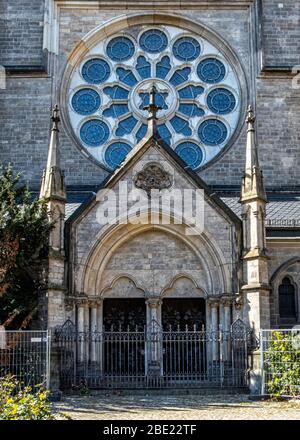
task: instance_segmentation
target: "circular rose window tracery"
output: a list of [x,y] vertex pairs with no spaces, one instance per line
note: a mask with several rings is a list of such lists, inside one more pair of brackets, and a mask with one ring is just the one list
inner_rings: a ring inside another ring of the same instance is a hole
[[69,83],[68,108],[71,125],[80,143],[95,159],[112,170],[121,163],[129,152],[145,135],[147,128],[147,111],[143,109],[148,105],[150,90],[154,82],[157,90],[156,104],[162,109],[158,111],[158,131],[161,138],[176,151],[179,156],[193,169],[197,169],[211,161],[227,145],[237,126],[240,114],[240,88],[237,76],[233,68],[219,49],[203,38],[177,27],[160,25],[153,27],[147,26],[131,27],[118,34],[98,43],[74,70]]

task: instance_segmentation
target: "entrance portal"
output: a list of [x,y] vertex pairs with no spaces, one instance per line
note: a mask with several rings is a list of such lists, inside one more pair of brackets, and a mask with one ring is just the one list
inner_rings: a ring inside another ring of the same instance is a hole
[[122,381],[135,379],[139,376],[143,376],[145,368],[145,349],[144,334],[146,323],[146,308],[144,299],[130,298],[132,299],[104,299],[103,304],[103,322],[104,326],[103,343],[104,374],[117,377]]
[[177,299],[167,298],[163,300],[162,315],[163,337],[163,372],[166,378],[173,383],[184,380],[188,383],[192,384],[204,374],[207,366],[206,345],[206,338],[204,337],[205,313],[205,303],[204,299]]

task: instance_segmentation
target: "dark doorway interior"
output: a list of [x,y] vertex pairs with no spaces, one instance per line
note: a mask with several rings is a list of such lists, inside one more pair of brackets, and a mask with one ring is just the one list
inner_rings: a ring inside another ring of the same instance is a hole
[[146,311],[145,300],[142,298],[133,298],[129,299],[104,299],[103,306],[103,322],[105,331],[144,331],[146,324]]
[[136,378],[144,375],[145,367],[145,354],[144,331],[146,324],[146,308],[144,299],[132,299],[104,299],[103,308],[103,322],[105,330],[103,336],[104,373],[110,376],[115,376],[120,378]]
[[187,329],[191,331],[195,328],[197,331],[201,330],[205,324],[205,300],[202,298],[190,299],[180,298],[176,299],[172,298],[167,298],[163,300],[162,313],[162,325],[164,330],[168,331],[171,329],[175,331],[183,331]]
[[163,368],[165,376],[174,382],[185,375],[185,380],[192,381],[204,374],[206,366],[206,346],[205,337],[203,337],[203,333],[205,322],[205,303],[204,299],[175,299],[169,298],[163,300],[162,313],[163,339]]

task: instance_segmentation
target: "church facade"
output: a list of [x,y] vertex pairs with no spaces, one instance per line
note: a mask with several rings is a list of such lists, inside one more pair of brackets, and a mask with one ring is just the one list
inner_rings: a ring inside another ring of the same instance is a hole
[[[236,322],[258,335],[260,329],[292,327],[300,323],[300,154],[299,145],[300,87],[297,80],[297,67],[300,63],[300,2],[242,1],[102,1],[36,0],[30,12],[25,5],[19,22],[24,36],[33,27],[31,37],[12,41],[8,31],[2,63],[6,70],[6,88],[0,92],[4,98],[4,123],[7,127],[2,137],[1,160],[22,171],[32,190],[48,198],[50,214],[56,221],[51,237],[47,269],[46,316],[43,326],[56,330],[70,322],[80,334],[106,331],[141,332],[155,324],[160,331],[230,333]],[[83,341],[78,349],[79,360],[99,361],[105,355],[92,341],[88,347]],[[212,338],[205,354],[201,351],[202,358],[229,361],[229,342],[222,351]],[[12,23],[16,11],[6,3],[6,24]],[[155,348],[147,354],[160,365]],[[51,124],[49,128],[50,110],[55,104]]]

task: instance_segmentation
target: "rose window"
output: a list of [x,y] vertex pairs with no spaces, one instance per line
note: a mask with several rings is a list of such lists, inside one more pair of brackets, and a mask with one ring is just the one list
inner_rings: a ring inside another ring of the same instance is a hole
[[237,126],[240,113],[240,88],[236,73],[220,50],[203,38],[179,28],[161,25],[153,27],[132,27],[97,44],[75,69],[69,82],[68,105],[69,116],[73,130],[82,147],[100,163],[110,169],[116,168],[124,159],[130,150],[145,136],[147,129],[147,112],[145,108],[149,102],[149,95],[152,84],[156,86],[156,104],[162,109],[158,111],[158,131],[162,140],[174,149],[179,156],[193,169],[197,169],[212,160],[229,142]]

